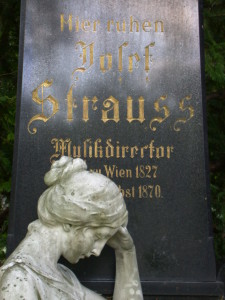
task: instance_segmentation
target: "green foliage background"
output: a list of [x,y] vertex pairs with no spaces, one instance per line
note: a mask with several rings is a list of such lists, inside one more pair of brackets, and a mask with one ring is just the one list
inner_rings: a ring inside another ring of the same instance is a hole
[[[204,0],[204,7],[205,65],[206,90],[209,143],[210,169],[211,193],[215,246],[217,260],[224,260],[225,256],[225,245],[224,241],[225,233],[225,135],[225,31],[225,0]],[[14,134],[14,127],[16,100],[17,67],[18,61],[19,29],[19,22],[20,4],[18,0],[2,0],[0,3],[0,101],[0,205],[0,264],[5,258],[7,227],[9,196],[10,196],[12,163]]]
[[217,260],[225,260],[225,244],[224,240],[225,236],[225,0],[204,0],[204,34],[205,40],[204,44],[205,50],[205,67],[206,89],[207,111],[208,133],[209,146],[210,168],[211,195],[215,246]]

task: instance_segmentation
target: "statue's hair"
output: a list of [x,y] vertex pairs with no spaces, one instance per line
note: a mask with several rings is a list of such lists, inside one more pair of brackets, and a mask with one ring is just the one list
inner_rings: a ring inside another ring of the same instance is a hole
[[49,172],[46,173],[44,180],[49,187],[40,197],[38,203],[38,216],[41,222],[47,225],[53,225],[66,223],[81,227],[92,227],[107,226],[116,228],[126,223],[127,217],[127,212],[125,203],[121,193],[115,183],[108,178],[100,174],[87,171],[87,164],[81,159],[74,159],[64,156],[59,160],[54,162]]

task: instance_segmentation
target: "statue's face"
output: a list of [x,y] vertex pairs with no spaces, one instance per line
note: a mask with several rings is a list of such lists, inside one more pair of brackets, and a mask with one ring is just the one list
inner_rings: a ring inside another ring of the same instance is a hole
[[108,240],[117,232],[119,228],[115,229],[108,227],[90,228],[86,228],[78,230],[72,226],[70,232],[68,232],[68,240],[67,238],[68,243],[65,245],[63,255],[70,263],[75,263],[84,258],[89,257],[92,255],[99,256],[103,248]]

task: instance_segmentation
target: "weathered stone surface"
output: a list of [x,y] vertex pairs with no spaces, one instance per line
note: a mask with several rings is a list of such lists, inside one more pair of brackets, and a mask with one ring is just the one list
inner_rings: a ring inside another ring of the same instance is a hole
[[44,180],[48,188],[40,197],[37,205],[38,219],[28,225],[28,231],[26,236],[0,269],[0,298],[6,300],[29,299],[43,299],[50,300],[54,299],[81,300],[89,299],[96,300],[105,299],[93,291],[81,285],[76,276],[66,267],[57,262],[62,255],[70,263],[75,264],[82,259],[100,255],[106,243],[115,251],[116,263],[116,271],[115,286],[113,296],[114,300],[124,300],[128,299],[143,300],[142,288],[141,288],[134,243],[127,229],[128,214],[124,200],[118,187],[113,181],[101,174],[87,171],[87,164],[82,160],[64,156],[59,160],[53,163],[50,170],[45,175]]

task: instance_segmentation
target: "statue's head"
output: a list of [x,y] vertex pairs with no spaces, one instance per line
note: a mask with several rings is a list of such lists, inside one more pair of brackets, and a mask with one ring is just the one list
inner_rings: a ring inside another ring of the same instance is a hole
[[113,236],[121,226],[126,226],[127,222],[127,215],[128,215],[123,197],[115,183],[108,178],[100,174],[87,171],[86,163],[80,159],[73,159],[65,156],[53,163],[49,172],[46,173],[44,180],[49,187],[41,196],[38,203],[38,215],[41,222],[47,226],[56,226],[61,225],[68,236],[71,236],[69,245],[67,245],[64,255],[69,261],[73,263],[86,256],[95,255],[99,255],[107,240]]

